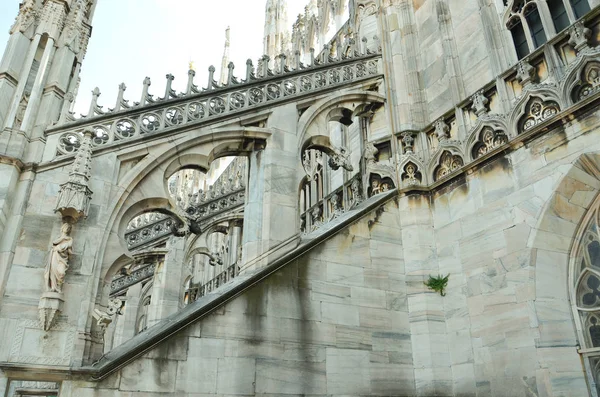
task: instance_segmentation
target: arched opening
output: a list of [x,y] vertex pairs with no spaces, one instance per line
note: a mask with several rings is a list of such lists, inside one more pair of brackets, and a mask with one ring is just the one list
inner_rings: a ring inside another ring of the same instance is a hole
[[563,0],[547,0],[547,4],[549,9],[556,32],[560,32],[569,26],[570,22],[568,14]]
[[547,40],[542,21],[538,8],[536,4],[532,2],[528,4],[525,8],[523,13],[529,27],[535,49],[544,44]]
[[509,22],[508,27],[511,33],[518,59],[522,59],[530,52],[525,33],[520,17],[513,17]]
[[574,312],[580,335],[579,343],[584,357],[589,381],[595,395],[600,394],[600,389],[597,385],[600,381],[600,216],[600,201],[598,196],[590,208],[583,222],[573,249],[571,258],[572,264],[571,283],[570,287],[571,293],[571,302],[574,308]]

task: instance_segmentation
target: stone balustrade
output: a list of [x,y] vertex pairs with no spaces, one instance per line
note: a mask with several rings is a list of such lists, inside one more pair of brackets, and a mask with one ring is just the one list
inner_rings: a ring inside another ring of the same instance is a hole
[[233,279],[237,276],[239,271],[239,267],[237,263],[234,263],[222,272],[218,274],[215,278],[200,286],[194,286],[190,288],[185,292],[184,299],[187,304],[193,303],[198,299],[203,296],[218,288],[219,286],[223,285]]
[[134,270],[129,274],[114,278],[111,282],[110,291],[110,296],[114,296],[136,284],[144,281],[153,277],[156,267],[156,263],[151,263],[144,266],[138,268]]
[[[64,114],[58,124],[49,128],[46,132],[48,138],[44,158],[50,160],[55,157],[73,154],[80,145],[82,130],[91,128],[94,132],[92,144],[93,149],[122,143],[126,141],[175,131],[185,127],[196,127],[208,122],[265,106],[271,106],[276,103],[317,93],[350,84],[382,74],[381,59],[380,54],[368,51],[362,54],[355,53],[341,54],[334,58],[324,56],[314,60],[313,64],[308,66],[301,65],[295,70],[290,70],[284,65],[277,71],[267,69],[268,62],[263,62],[262,70],[255,72],[249,60],[246,80],[239,80],[231,76],[225,85],[218,85],[213,79],[214,68],[210,70],[209,85],[204,89],[198,89],[193,82],[194,73],[190,70],[188,88],[185,93],[175,94],[170,86],[174,76],[167,75],[167,87],[164,97],[155,100],[148,94],[149,80],[145,81],[142,99],[139,103],[125,106],[123,100],[124,86],[119,91],[118,106],[106,112],[102,111],[97,104],[99,91],[94,93],[89,114],[77,120]],[[68,105],[63,111],[68,112]],[[234,69],[230,66],[231,74]]]

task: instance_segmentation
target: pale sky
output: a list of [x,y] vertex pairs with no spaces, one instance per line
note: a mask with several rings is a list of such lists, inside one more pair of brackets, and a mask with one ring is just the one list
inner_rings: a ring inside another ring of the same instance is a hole
[[[189,61],[194,61],[196,72],[195,84],[206,87],[208,67],[212,64],[217,68],[217,80],[222,58],[226,27],[231,26],[230,60],[236,65],[235,75],[241,78],[245,76],[246,59],[251,58],[256,66],[256,61],[261,54],[266,0],[233,0],[221,1],[197,0],[99,0],[93,22],[93,32],[82,68],[80,89],[75,110],[77,114],[87,112],[93,88],[97,86],[102,93],[98,103],[105,109],[114,107],[119,83],[125,82],[127,89],[125,96],[131,103],[140,100],[143,79],[147,76],[151,77],[150,93],[156,98],[164,96],[166,76],[169,72],[175,76],[173,86],[178,93],[185,89]],[[4,52],[9,30],[17,14],[20,0],[0,0],[0,51]],[[309,0],[288,0],[288,16],[290,25],[302,11]]]

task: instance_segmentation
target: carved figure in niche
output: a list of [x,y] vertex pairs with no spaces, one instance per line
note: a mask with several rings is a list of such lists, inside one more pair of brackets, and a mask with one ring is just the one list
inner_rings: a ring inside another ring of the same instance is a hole
[[48,257],[44,274],[45,285],[46,291],[53,292],[62,293],[62,286],[69,266],[68,262],[72,253],[73,238],[70,235],[72,227],[69,223],[63,223],[61,230],[61,236],[53,242],[53,246]]
[[344,211],[342,201],[342,199],[339,194],[334,194],[331,198],[332,212],[331,219],[333,219],[341,215]]
[[370,181],[370,185],[368,193],[369,197],[377,194],[386,192],[396,187],[391,178],[387,177],[382,177],[377,174],[371,174]]
[[313,232],[315,230],[323,224],[322,219],[322,210],[320,206],[316,206],[311,212],[312,228]]
[[367,165],[376,163],[376,156],[379,151],[371,142],[367,142],[365,147],[364,156],[365,162]]
[[353,206],[355,206],[362,202],[364,200],[363,197],[361,190],[361,184],[359,180],[358,179],[354,179],[351,184],[351,190],[353,202]]
[[404,173],[402,176],[403,181],[406,186],[411,186],[420,184],[422,178],[421,174],[418,170],[417,166],[410,161],[404,168]]
[[371,196],[377,194],[381,193],[381,190],[380,183],[379,179],[372,179],[371,184]]

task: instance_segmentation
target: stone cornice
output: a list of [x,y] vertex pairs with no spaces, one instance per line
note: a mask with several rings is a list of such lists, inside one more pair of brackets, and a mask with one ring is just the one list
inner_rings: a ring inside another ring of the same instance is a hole
[[12,85],[16,86],[18,83],[18,81],[16,77],[15,77],[7,71],[0,73],[0,80],[2,80],[4,79],[9,81]]

